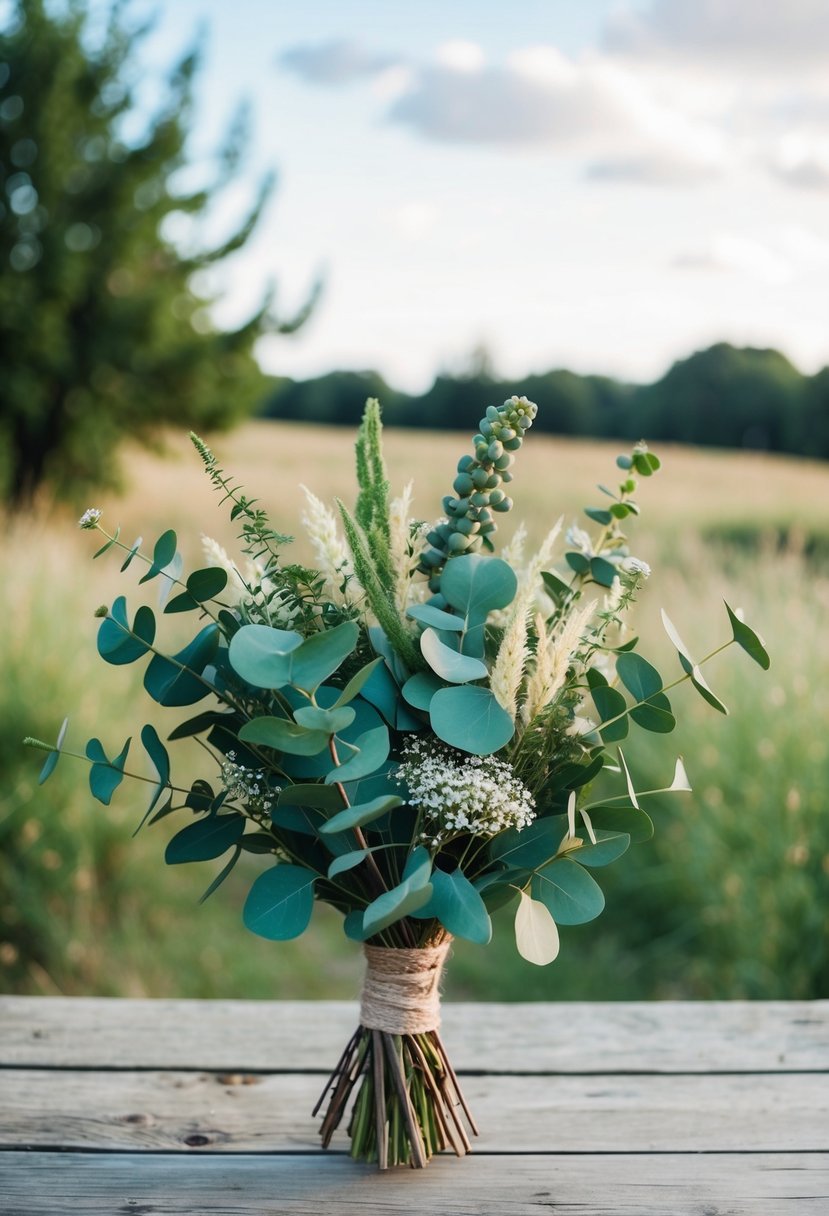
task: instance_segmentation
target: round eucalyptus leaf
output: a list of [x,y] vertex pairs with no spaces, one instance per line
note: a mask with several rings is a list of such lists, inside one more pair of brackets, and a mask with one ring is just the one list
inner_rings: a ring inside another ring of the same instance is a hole
[[532,881],[532,893],[534,898],[541,901],[559,924],[581,924],[593,920],[603,911],[605,902],[601,889],[586,869],[567,857],[561,857],[534,874]]
[[303,644],[302,635],[294,631],[281,630],[258,624],[251,624],[242,627],[231,639],[228,656],[232,668],[241,678],[254,687],[267,688],[280,688],[291,681],[291,654]]
[[299,936],[309,924],[313,910],[313,889],[316,878],[313,872],[301,866],[283,863],[266,871],[257,878],[250,891],[243,909],[243,920],[246,927],[258,935],[270,940],[288,940]]
[[434,695],[429,710],[432,728],[441,740],[458,749],[477,755],[490,755],[507,744],[514,734],[514,721],[488,688],[466,685],[442,689]]
[[488,674],[488,669],[480,659],[462,654],[443,642],[432,628],[427,628],[420,637],[420,648],[430,667],[440,678],[455,684],[462,684],[485,678]]
[[514,599],[517,589],[517,577],[511,566],[502,559],[475,554],[468,554],[453,558],[447,562],[440,579],[440,592],[449,604],[460,611],[472,622],[479,622],[491,611],[507,607]]

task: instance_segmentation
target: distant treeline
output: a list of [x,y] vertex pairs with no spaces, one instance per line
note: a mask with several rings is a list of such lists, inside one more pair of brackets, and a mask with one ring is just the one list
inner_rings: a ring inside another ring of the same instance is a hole
[[358,422],[367,396],[379,397],[387,425],[439,429],[467,429],[475,424],[487,406],[515,393],[527,396],[539,405],[538,429],[562,435],[671,441],[690,444],[747,448],[799,454],[815,458],[829,458],[829,366],[811,377],[802,375],[782,354],[773,349],[737,348],[723,342],[675,363],[659,381],[646,385],[624,383],[608,377],[557,370],[506,381],[494,376],[486,365],[461,376],[439,375],[425,395],[411,396],[392,389],[377,372],[336,371],[308,381],[279,380],[261,412],[269,418],[352,426]]

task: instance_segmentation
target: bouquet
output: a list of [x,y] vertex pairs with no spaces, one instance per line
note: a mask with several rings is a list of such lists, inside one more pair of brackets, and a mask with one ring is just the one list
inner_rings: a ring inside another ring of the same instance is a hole
[[[352,512],[340,501],[336,513],[308,491],[304,522],[317,559],[313,569],[282,559],[289,538],[273,529],[266,513],[227,476],[203,441],[191,436],[211,480],[240,527],[242,561],[206,540],[206,565],[184,578],[174,531],[164,532],[149,554],[104,531],[98,509],[87,510],[79,524],[106,537],[95,556],[121,549],[124,569],[142,564],[141,585],[159,579],[163,614],[191,613],[199,628],[185,648],[169,654],[156,639],[157,614],[145,603],[132,612],[123,596],[99,611],[98,652],[115,667],[146,659],[144,690],[162,707],[200,709],[172,728],[170,742],[195,737],[203,747],[203,774],[184,788],[173,783],[167,747],[150,723],[139,734],[153,776],[127,771],[130,740],[115,754],[94,737],[85,748],[92,796],[107,805],[126,774],[152,784],[142,824],[182,813],[187,820],[165,848],[168,864],[228,858],[203,898],[220,885],[245,853],[262,863],[243,908],[246,928],[276,942],[304,932],[318,900],[342,913],[345,936],[363,945],[367,965],[359,1023],[319,1101],[324,1146],[347,1115],[352,1155],[386,1167],[406,1163],[420,1168],[439,1150],[468,1151],[475,1126],[440,1035],[439,984],[452,938],[488,943],[493,910],[513,903],[516,948],[531,963],[550,964],[559,953],[559,926],[587,922],[601,913],[605,900],[594,873],[652,834],[652,822],[641,804],[647,794],[690,789],[681,759],[664,790],[638,792],[620,745],[632,726],[662,734],[676,725],[669,692],[688,682],[718,711],[726,711],[700,670],[710,656],[735,643],[765,669],[770,661],[759,636],[726,604],[730,637],[704,658],[695,660],[666,616],[663,623],[678,653],[679,673],[667,683],[627,632],[626,618],[650,570],[630,552],[623,529],[638,515],[637,484],[660,469],[644,442],[618,460],[622,482],[585,513],[595,532],[555,524],[535,554],[525,559],[523,529],[495,556],[496,517],[513,507],[505,488],[537,411],[532,401],[514,396],[486,413],[458,467],[436,523],[410,519],[411,485],[392,500],[382,453],[380,405],[369,400],[355,446],[359,494]],[[49,753],[39,780],[51,774],[64,747],[65,722],[54,745],[26,740]],[[617,784],[617,793],[592,795],[593,782],[603,774]]]

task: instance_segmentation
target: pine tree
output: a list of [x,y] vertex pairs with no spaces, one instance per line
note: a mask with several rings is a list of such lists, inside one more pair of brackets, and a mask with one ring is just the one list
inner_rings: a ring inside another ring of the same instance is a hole
[[[247,323],[229,333],[213,329],[206,309],[213,300],[195,293],[193,276],[241,249],[254,231],[272,191],[273,178],[264,179],[244,221],[220,244],[192,249],[200,225],[216,197],[237,173],[246,142],[245,122],[238,116],[217,156],[214,180],[204,188],[185,190],[176,185],[188,163],[185,147],[193,114],[193,80],[198,67],[198,52],[189,50],[166,78],[164,98],[136,138],[135,52],[148,29],[129,26],[124,3],[113,4],[105,30],[96,37],[86,2],[74,0],[59,7],[40,0],[17,0],[0,36],[0,498],[16,509],[29,503],[42,488],[73,501],[91,488],[117,483],[116,446],[127,435],[151,444],[163,422],[203,430],[227,426],[247,415],[263,394],[263,381],[251,349],[262,333],[295,329],[310,312],[316,292],[297,316],[281,323],[273,314],[270,293]],[[194,232],[186,248],[169,238],[169,218],[174,215]]]

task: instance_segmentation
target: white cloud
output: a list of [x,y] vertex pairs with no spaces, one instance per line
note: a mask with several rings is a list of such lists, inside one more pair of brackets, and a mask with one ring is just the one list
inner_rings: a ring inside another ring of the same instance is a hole
[[484,66],[486,61],[483,50],[477,43],[461,40],[453,40],[439,45],[435,53],[435,59],[442,66],[454,71],[463,72],[473,72],[481,70]]
[[793,272],[791,260],[770,246],[752,238],[730,232],[722,232],[713,235],[706,245],[698,250],[680,255],[674,261],[675,266],[682,269],[736,272],[766,283],[781,284],[790,281]]
[[357,43],[342,38],[323,42],[294,46],[283,51],[279,57],[279,62],[311,83],[330,86],[341,86],[358,79],[377,75],[399,64],[399,57],[383,56],[372,53]]
[[640,12],[627,7],[610,18],[605,31],[604,44],[611,52],[658,55],[667,51],[686,56],[703,56],[710,59],[746,63],[755,62],[778,69],[793,61],[829,61],[829,6],[823,0],[733,0],[654,0],[649,9]]

